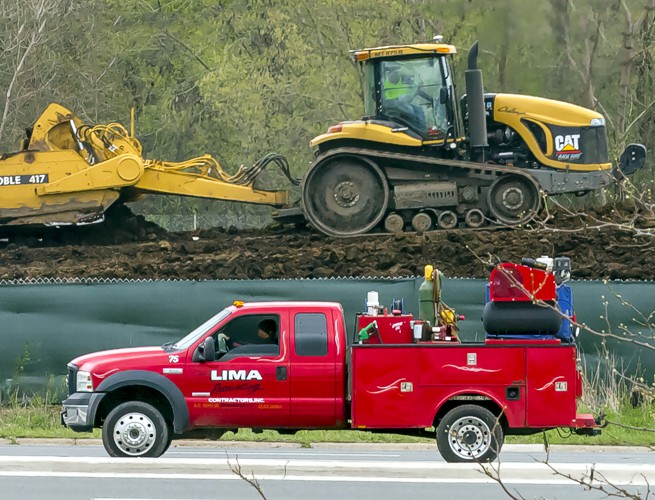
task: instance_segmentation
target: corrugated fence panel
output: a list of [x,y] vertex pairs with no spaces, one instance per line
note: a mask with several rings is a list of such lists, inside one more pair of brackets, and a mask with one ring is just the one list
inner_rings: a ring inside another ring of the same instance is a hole
[[[381,304],[390,305],[393,298],[404,298],[406,311],[417,313],[417,292],[422,278],[389,279],[280,280],[254,281],[216,281],[194,282],[172,281],[66,284],[0,285],[0,328],[2,343],[0,351],[0,398],[17,387],[25,391],[48,392],[55,397],[62,396],[65,367],[68,361],[81,354],[110,348],[159,344],[179,338],[235,299],[250,301],[269,300],[324,300],[342,302],[346,313],[349,333],[353,331],[355,313],[363,309],[367,291],[379,291]],[[628,305],[622,305],[609,288],[599,282],[573,282],[572,286],[578,319],[598,330],[608,330],[603,303],[607,299],[610,325],[624,324],[635,330],[639,319],[636,310],[648,316],[655,308],[655,283],[611,283],[611,287]],[[482,340],[484,336],[480,319],[484,300],[484,280],[447,279],[444,288],[444,300],[467,318],[461,324],[461,336],[466,341]],[[633,370],[638,361],[651,372],[655,365],[654,353],[625,344],[612,344],[622,363]],[[589,363],[595,364],[599,341],[591,335],[584,335],[581,344]],[[642,326],[645,337],[652,338],[653,332]]]

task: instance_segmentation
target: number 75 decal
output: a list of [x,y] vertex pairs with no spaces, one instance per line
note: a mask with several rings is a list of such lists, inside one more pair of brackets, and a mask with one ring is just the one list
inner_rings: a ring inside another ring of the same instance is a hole
[[177,355],[169,355],[169,362],[172,363],[178,363],[179,361],[179,356]]

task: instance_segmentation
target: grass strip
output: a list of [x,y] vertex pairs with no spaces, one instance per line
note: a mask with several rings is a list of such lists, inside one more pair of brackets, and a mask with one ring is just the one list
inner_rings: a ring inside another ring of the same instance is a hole
[[[77,433],[60,425],[59,406],[33,402],[29,404],[0,407],[0,438],[15,440],[21,438],[65,438],[78,439],[101,438],[100,429],[95,429],[90,433]],[[248,429],[241,429],[236,433],[228,432],[220,439],[228,441],[271,442],[287,442],[298,443],[302,446],[308,446],[312,443],[335,442],[344,443],[433,443],[434,439],[363,431],[337,430],[312,430],[300,431],[294,435],[283,435],[271,430],[255,433]],[[546,434],[549,444],[651,446],[655,446],[655,432],[638,431],[613,425],[603,429],[602,435],[594,437],[579,436],[562,429],[549,430]],[[655,412],[655,408],[649,405],[638,408],[624,407],[620,413],[608,413],[608,418],[627,426],[642,428],[651,428]],[[543,434],[539,433],[531,436],[507,436],[505,443],[543,443]]]

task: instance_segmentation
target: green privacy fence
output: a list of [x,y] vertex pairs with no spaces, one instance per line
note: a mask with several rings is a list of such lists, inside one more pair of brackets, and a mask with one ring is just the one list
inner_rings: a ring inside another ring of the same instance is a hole
[[[56,399],[63,395],[66,364],[78,355],[99,350],[130,346],[157,345],[180,337],[236,299],[249,301],[272,300],[315,300],[338,301],[344,305],[349,331],[353,331],[355,312],[362,311],[367,291],[378,290],[381,304],[390,305],[393,298],[404,298],[406,311],[417,314],[419,278],[379,279],[343,279],[322,280],[208,281],[99,281],[7,283],[0,285],[0,399],[16,389],[26,392],[48,393]],[[655,282],[614,282],[607,286],[599,282],[572,282],[577,319],[598,330],[608,330],[608,321],[615,328],[624,325],[650,339],[654,332],[647,327],[638,326],[645,321],[638,313],[648,316],[655,310]],[[461,336],[464,341],[482,340],[484,336],[481,321],[485,280],[446,279],[444,289],[444,300],[467,318],[461,324]],[[655,371],[655,353],[623,343],[614,343],[612,347],[620,363],[631,372],[640,366],[650,372]],[[599,338],[582,334],[580,343],[588,364],[596,365]]]

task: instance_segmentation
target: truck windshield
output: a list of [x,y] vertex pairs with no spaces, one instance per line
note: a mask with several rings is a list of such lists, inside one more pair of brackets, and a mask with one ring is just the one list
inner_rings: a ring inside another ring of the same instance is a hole
[[225,309],[220,312],[206,321],[173,345],[172,348],[182,350],[186,349],[194,343],[198,339],[204,335],[215,325],[227,317],[232,313],[229,309]]
[[379,115],[392,119],[397,118],[400,122],[408,125],[423,136],[438,137],[446,134],[448,127],[446,104],[441,102],[441,87],[447,87],[446,79],[442,72],[442,66],[436,57],[415,59],[382,61],[380,65],[380,86]]

